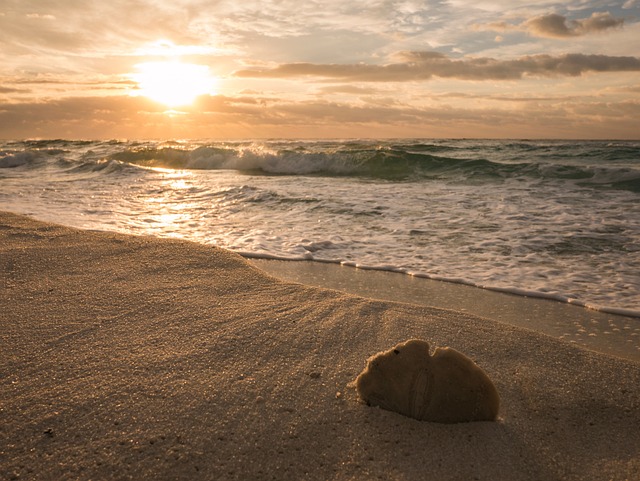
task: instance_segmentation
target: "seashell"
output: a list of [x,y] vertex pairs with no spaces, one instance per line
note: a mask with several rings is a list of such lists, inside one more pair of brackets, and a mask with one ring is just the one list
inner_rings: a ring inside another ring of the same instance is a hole
[[391,350],[379,353],[368,359],[366,369],[354,380],[358,395],[365,403],[402,414],[423,421],[450,423],[473,421],[494,421],[498,414],[500,401],[498,393],[493,383],[483,370],[470,359],[461,353],[451,348],[438,348],[430,356],[428,343],[422,340],[413,339],[397,345]]

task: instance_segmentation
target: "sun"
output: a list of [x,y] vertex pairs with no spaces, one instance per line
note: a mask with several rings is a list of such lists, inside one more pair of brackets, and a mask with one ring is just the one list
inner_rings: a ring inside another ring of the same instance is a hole
[[199,96],[205,94],[213,94],[216,81],[209,73],[209,68],[203,65],[184,63],[177,61],[163,61],[142,63],[135,66],[138,71],[130,76],[137,84],[138,89],[132,94],[141,95],[170,107],[177,107],[189,105]]

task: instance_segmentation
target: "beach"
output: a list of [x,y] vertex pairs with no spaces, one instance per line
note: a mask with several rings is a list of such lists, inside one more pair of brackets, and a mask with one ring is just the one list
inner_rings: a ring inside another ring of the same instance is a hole
[[331,263],[303,261],[296,262],[265,259],[250,259],[251,263],[270,274],[283,280],[337,290],[369,298],[429,306],[459,311],[540,332],[592,350],[640,362],[640,323],[638,318],[607,313],[557,301],[483,289],[454,282],[446,282],[404,275],[398,273],[358,268]]
[[[640,478],[640,363],[592,351],[547,335],[457,310],[378,300],[276,279],[231,251],[192,242],[69,228],[0,212],[0,322],[3,326],[0,336],[0,479],[128,479],[205,480],[210,479],[425,480],[632,480]],[[498,421],[451,424],[422,422],[360,403],[351,384],[365,366],[367,358],[414,337],[428,341],[432,348],[449,346],[471,358],[493,381],[502,399]]]

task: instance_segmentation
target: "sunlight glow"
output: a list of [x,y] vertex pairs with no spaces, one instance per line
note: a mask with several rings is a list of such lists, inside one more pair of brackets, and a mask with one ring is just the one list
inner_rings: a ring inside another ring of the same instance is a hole
[[144,57],[154,56],[171,57],[177,57],[187,55],[208,55],[220,53],[220,49],[211,46],[195,45],[177,45],[170,40],[166,39],[160,39],[156,41],[149,43],[138,49],[134,53],[134,55]]
[[163,61],[142,63],[135,66],[139,73],[132,74],[131,78],[137,83],[138,89],[132,95],[142,95],[170,107],[175,107],[189,105],[199,96],[205,94],[214,94],[216,79],[210,76],[208,66],[185,63],[178,61]]

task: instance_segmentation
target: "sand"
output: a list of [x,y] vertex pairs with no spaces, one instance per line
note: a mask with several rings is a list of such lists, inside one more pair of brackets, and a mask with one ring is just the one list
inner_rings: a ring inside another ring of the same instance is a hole
[[251,263],[270,274],[284,280],[338,290],[365,297],[458,310],[477,316],[493,319],[504,323],[535,330],[589,349],[640,362],[640,318],[607,313],[553,300],[517,295],[455,283],[416,277],[404,274],[385,271],[355,268],[330,262],[289,261],[253,258]]
[[[0,479],[193,480],[225,479],[412,480],[640,480],[640,363],[590,351],[543,334],[454,311],[381,301],[276,280],[231,252],[194,243],[76,230],[35,221],[3,212],[0,217]],[[449,424],[423,422],[359,403],[352,383],[370,356],[411,338],[421,338],[435,346],[449,346],[472,358],[493,380],[501,396],[499,421]]]

